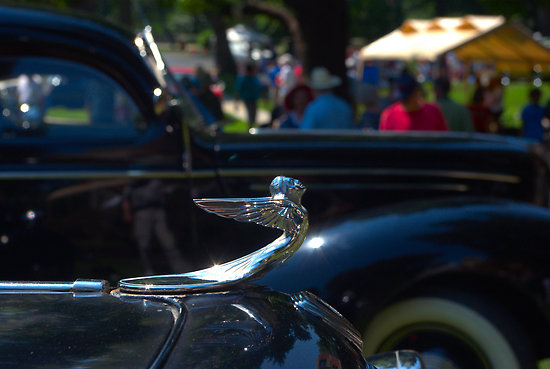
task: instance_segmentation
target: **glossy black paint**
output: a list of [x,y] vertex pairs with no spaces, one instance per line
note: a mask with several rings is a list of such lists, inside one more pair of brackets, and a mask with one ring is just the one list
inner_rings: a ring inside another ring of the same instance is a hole
[[1,352],[0,367],[5,368],[23,367],[28,368],[71,367],[104,368],[202,368],[206,367],[249,368],[318,368],[318,361],[328,357],[339,362],[341,368],[365,368],[365,362],[359,350],[323,321],[296,308],[288,296],[255,287],[229,292],[184,296],[138,296],[113,294],[25,293],[14,291],[0,294],[0,328]]
[[76,295],[65,293],[50,294],[30,293],[0,293],[0,339],[2,343],[0,350],[0,368],[86,367],[91,368],[114,368],[119,367],[146,368],[154,361],[174,323],[172,311],[173,307],[154,300],[124,301],[105,294],[84,294]]
[[[253,135],[222,135],[198,139],[196,135],[192,136],[202,150],[211,150],[216,153],[218,186],[213,186],[210,180],[195,181],[194,192],[197,197],[232,196],[264,196],[267,192],[267,183],[278,174],[297,177],[308,186],[302,202],[310,212],[312,226],[381,205],[401,202],[412,199],[446,196],[474,196],[496,198],[507,198],[547,206],[547,166],[535,152],[532,144],[516,139],[488,135],[430,134],[327,133],[320,132],[302,133],[280,133],[266,132]],[[261,238],[252,227],[239,226],[239,236],[243,244],[250,244]],[[216,235],[200,228],[198,233],[199,243],[213,249],[217,241]],[[199,227],[225,227],[222,222],[198,213]],[[235,233],[234,225],[230,224],[231,232]]]
[[[549,326],[550,271],[547,266],[550,259],[550,212],[540,207],[503,200],[482,200],[475,198],[447,198],[428,201],[413,201],[376,209],[354,216],[341,218],[339,223],[322,225],[310,233],[303,246],[291,259],[258,282],[282,291],[309,290],[317,294],[345,315],[360,329],[364,329],[370,315],[394,300],[428,291],[449,293],[463,291],[488,297],[509,309],[529,330],[541,351],[548,354],[547,342],[544,337]],[[289,283],[289,275],[293,276],[293,284]]]
[[185,327],[176,346],[166,364],[166,368],[192,367],[263,368],[308,368],[315,369],[319,367],[319,361],[330,357],[333,362],[338,362],[341,368],[360,368],[365,366],[361,353],[323,321],[296,308],[290,300],[289,296],[260,289],[254,288],[243,293],[226,293],[189,296],[179,300],[188,310]]

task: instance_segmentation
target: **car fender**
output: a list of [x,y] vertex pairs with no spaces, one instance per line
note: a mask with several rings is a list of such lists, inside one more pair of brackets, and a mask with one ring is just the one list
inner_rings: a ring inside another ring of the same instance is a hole
[[492,280],[515,287],[533,300],[544,301],[549,293],[543,287],[549,280],[548,265],[550,261],[550,249],[546,246],[550,235],[550,211],[541,207],[504,200],[490,199],[455,198],[424,201],[414,201],[367,211],[319,225],[312,224],[307,238],[299,251],[281,267],[265,276],[259,283],[290,293],[300,290],[308,290],[317,294],[353,321],[356,315],[374,311],[393,299],[412,290],[424,282],[435,284],[438,280],[443,285],[457,276],[469,275],[472,280]]

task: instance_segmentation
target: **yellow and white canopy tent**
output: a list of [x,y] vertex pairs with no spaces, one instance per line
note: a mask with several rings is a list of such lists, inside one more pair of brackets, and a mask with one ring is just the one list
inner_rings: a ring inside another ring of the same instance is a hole
[[550,50],[534,39],[530,32],[517,25],[507,22],[503,16],[477,16],[469,15],[462,17],[444,17],[427,20],[407,20],[397,29],[361,49],[360,56],[361,61],[374,60],[396,60],[409,61],[413,60],[434,62],[447,53],[452,51],[462,62],[485,62],[494,64],[497,70],[514,74],[524,74],[537,69],[548,72],[550,65]]

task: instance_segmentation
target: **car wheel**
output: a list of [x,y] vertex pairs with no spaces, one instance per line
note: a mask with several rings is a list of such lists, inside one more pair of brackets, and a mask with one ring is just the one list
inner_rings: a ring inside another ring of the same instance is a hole
[[392,304],[378,313],[369,322],[365,330],[363,348],[365,354],[400,349],[413,349],[419,351],[427,368],[485,369],[494,368],[520,369],[537,368],[527,336],[511,315],[495,304],[475,298],[457,298],[453,294],[453,298],[441,297],[415,297]]

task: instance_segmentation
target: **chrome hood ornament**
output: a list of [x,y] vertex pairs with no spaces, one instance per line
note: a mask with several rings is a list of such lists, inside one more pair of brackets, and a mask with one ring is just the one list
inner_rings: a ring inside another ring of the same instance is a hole
[[271,197],[251,198],[194,199],[195,203],[205,211],[242,222],[251,222],[261,225],[282,230],[283,234],[271,243],[252,253],[230,262],[193,272],[179,274],[132,278],[121,280],[118,284],[122,291],[148,293],[160,292],[164,293],[189,292],[212,290],[217,290],[236,283],[261,277],[265,273],[276,265],[283,262],[298,250],[305,238],[308,227],[308,218],[307,211],[301,204],[301,198],[306,188],[297,180],[286,177],[278,176],[271,183],[270,187]]

